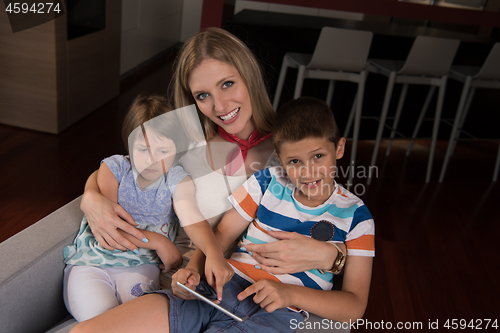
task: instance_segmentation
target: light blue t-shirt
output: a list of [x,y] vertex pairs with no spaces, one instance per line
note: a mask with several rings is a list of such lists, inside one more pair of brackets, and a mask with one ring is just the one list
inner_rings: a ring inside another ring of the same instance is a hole
[[[189,174],[180,166],[172,166],[168,172],[154,183],[143,189],[137,185],[136,177],[128,157],[120,155],[114,155],[103,160],[109,168],[119,183],[118,192],[118,202],[135,220],[139,224],[138,228],[155,232],[163,235],[173,242],[179,225],[172,204],[172,198],[178,183]],[[140,248],[138,255],[130,251],[114,252],[107,250],[99,245],[92,233],[85,216],[80,225],[80,230],[72,245],[64,247],[64,263],[82,266],[86,265],[110,267],[120,267],[135,266],[145,264],[161,264],[156,252],[148,249]]]

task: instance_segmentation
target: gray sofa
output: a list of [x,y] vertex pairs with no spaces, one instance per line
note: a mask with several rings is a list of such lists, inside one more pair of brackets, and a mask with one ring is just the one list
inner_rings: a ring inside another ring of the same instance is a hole
[[[67,332],[77,323],[67,312],[63,302],[62,292],[64,264],[62,260],[62,251],[64,246],[70,244],[78,231],[83,212],[79,209],[81,196],[31,226],[0,244],[0,333],[30,333],[43,332],[58,333]],[[307,327],[316,327],[312,329],[298,329],[297,332],[349,332],[349,330],[332,330],[333,324],[312,314]]]

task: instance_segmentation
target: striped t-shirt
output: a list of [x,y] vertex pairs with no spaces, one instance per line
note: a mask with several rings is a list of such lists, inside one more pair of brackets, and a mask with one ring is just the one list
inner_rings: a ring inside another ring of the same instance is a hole
[[[248,244],[260,244],[278,241],[265,231],[270,230],[296,232],[306,236],[325,241],[346,244],[348,256],[374,256],[374,236],[375,226],[371,215],[361,199],[337,184],[334,192],[327,201],[317,207],[309,207],[302,204],[294,198],[294,192],[296,188],[283,171],[282,167],[272,167],[258,172],[253,175],[229,197],[230,202],[242,217],[251,222],[238,247],[243,247]],[[315,269],[304,272],[289,274],[278,274],[274,275],[255,268],[258,263],[246,252],[239,249],[231,257],[229,261],[238,275],[253,283],[261,279],[266,279],[323,290],[330,290],[333,286],[332,281],[333,275],[329,273],[322,274],[319,270]]]

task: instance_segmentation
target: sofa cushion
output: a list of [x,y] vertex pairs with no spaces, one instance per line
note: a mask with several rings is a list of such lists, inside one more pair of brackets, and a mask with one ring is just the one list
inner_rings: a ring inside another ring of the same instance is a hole
[[[64,305],[62,293],[64,264],[62,254],[63,248],[72,242],[78,231],[83,214],[80,207],[81,196],[28,228],[8,239],[0,244],[0,311],[0,333],[28,332],[67,333],[77,323],[67,312]],[[333,323],[312,314],[307,323],[290,323],[298,328],[297,332],[325,332],[325,327],[327,332],[349,332],[349,329],[331,330]],[[162,275],[162,287],[167,287],[171,284],[167,275]]]
[[62,255],[63,247],[71,243],[78,231],[80,222],[83,215],[79,207],[81,198],[77,198],[53,213],[0,244],[0,297],[1,301],[0,310],[0,332],[44,332],[52,327],[65,318],[68,314],[64,306],[62,293],[64,264]]
[[57,325],[46,332],[44,333],[68,333],[77,323],[77,321],[70,315],[68,315],[62,322]]

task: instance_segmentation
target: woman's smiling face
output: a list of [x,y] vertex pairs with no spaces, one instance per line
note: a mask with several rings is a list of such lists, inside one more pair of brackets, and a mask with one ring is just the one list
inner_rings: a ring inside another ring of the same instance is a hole
[[199,64],[191,73],[188,81],[190,89],[200,111],[212,121],[223,128],[227,133],[234,134],[243,139],[247,139],[254,130],[255,125],[252,119],[252,110],[250,98],[247,87],[236,68],[226,63],[213,59],[206,59]]

